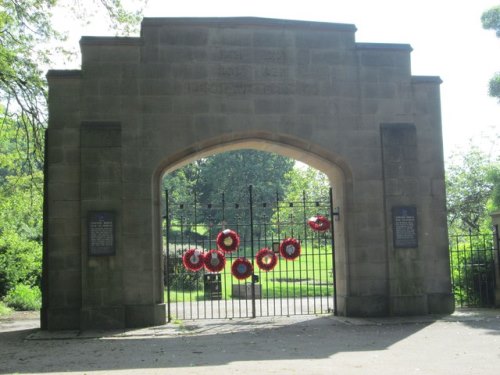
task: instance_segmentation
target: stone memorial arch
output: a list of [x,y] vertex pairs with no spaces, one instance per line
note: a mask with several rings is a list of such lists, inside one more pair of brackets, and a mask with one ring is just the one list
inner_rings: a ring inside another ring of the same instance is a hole
[[453,312],[454,306],[450,283],[440,109],[439,78],[410,74],[410,45],[356,43],[354,25],[252,18],[147,18],[142,21],[141,37],[82,37],[82,65],[80,70],[49,70],[49,126],[47,132],[46,187],[42,327],[46,329],[113,328],[155,325],[165,323],[162,278],[161,198],[160,183],[163,174],[204,156],[233,149],[248,148],[271,151],[298,159],[326,173],[331,181],[340,215],[335,224],[338,314],[349,316],[380,316]]

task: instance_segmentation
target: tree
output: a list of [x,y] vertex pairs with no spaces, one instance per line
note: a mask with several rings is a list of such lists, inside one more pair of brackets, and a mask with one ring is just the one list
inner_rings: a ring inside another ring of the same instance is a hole
[[303,199],[303,194],[305,191],[307,200],[312,201],[323,198],[328,196],[329,192],[329,182],[328,178],[324,173],[309,166],[305,167],[307,168],[297,167],[288,172],[287,177],[291,182],[288,187],[284,201],[299,202]]
[[500,210],[500,163],[497,161],[496,163],[492,163],[489,168],[487,177],[488,181],[492,184],[492,189],[488,209],[491,211],[496,211]]
[[[285,175],[290,182],[287,187],[285,196],[283,197],[284,205],[281,205],[280,211],[274,213],[272,220],[274,223],[280,222],[280,229],[288,233],[293,233],[293,230],[300,233],[303,218],[298,219],[299,225],[290,225],[289,222],[297,222],[294,218],[299,211],[301,215],[305,214],[299,208],[298,212],[296,207],[301,207],[305,203],[309,205],[305,210],[307,215],[313,216],[319,214],[329,216],[330,212],[324,212],[324,208],[329,206],[329,201],[324,201],[329,199],[329,188],[330,186],[328,178],[324,173],[309,166],[305,167],[297,165]],[[321,202],[320,208],[310,205],[310,202]],[[293,203],[293,207],[289,207],[289,203]]]
[[497,160],[491,160],[490,156],[475,145],[470,145],[468,150],[462,153],[453,155],[446,171],[447,205],[448,209],[448,226],[451,232],[460,232],[466,230],[478,231],[488,225],[490,218],[488,212],[496,207],[500,207],[498,195],[500,178],[500,168]]
[[[32,171],[40,169],[43,162],[44,131],[47,121],[47,86],[44,74],[47,66],[64,51],[60,48],[60,43],[64,41],[65,36],[57,31],[57,25],[52,24],[52,12],[56,7],[69,6],[76,10],[81,9],[103,9],[116,31],[130,32],[139,24],[140,12],[130,12],[125,9],[120,0],[93,0],[84,7],[81,0],[0,0],[0,102],[4,107],[4,117],[19,123],[18,142],[23,148],[17,146],[17,151],[24,153],[25,157],[25,167]],[[76,14],[82,16],[81,12]]]
[[119,0],[0,0],[0,298],[19,285],[23,285],[27,288],[34,287],[39,283],[41,274],[42,204],[44,133],[47,123],[47,85],[44,72],[61,53],[66,53],[59,47],[65,38],[52,22],[52,11],[58,7],[66,6],[76,10],[78,16],[84,17],[78,8],[92,9],[97,12],[106,13],[111,24],[117,32],[130,32],[133,26],[138,26],[139,12],[128,12]]
[[16,135],[20,130],[19,123],[6,119],[0,106],[0,121],[2,128],[0,135],[0,299],[19,283],[32,287],[39,285],[41,273],[41,260],[42,252],[41,248],[42,228],[42,204],[43,200],[41,188],[36,188],[42,185],[43,178],[41,170],[32,171],[27,168],[23,155],[14,151],[17,146],[24,149],[25,145],[19,145]]
[[[248,222],[249,218],[248,206],[249,202],[249,186],[253,185],[253,201],[261,206],[266,202],[266,207],[258,212],[269,221],[273,213],[271,204],[276,201],[277,195],[283,198],[290,182],[288,174],[293,168],[295,160],[275,154],[254,150],[240,150],[218,154],[198,161],[165,176],[164,186],[169,188],[169,195],[175,200],[189,205],[194,203],[195,193],[197,202],[203,202],[205,209],[197,213],[199,222],[210,223],[217,225],[233,225]],[[226,205],[224,213],[219,209],[207,209],[209,205],[220,208],[223,199]],[[171,208],[175,216],[179,216],[181,212],[177,206]]]
[[484,12],[483,13],[481,17],[481,21],[484,29],[491,29],[495,31],[497,37],[500,37],[500,4],[499,6],[495,6]]
[[[490,29],[495,31],[497,37],[500,37],[500,6],[495,6],[484,12],[481,17],[481,21],[484,29]],[[496,72],[490,80],[489,85],[489,95],[496,98],[500,99],[500,72]]]

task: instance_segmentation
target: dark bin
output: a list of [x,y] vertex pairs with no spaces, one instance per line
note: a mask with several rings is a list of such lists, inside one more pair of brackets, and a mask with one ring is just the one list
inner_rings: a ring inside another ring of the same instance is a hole
[[204,293],[205,299],[214,300],[221,300],[222,298],[221,274],[216,273],[204,274]]

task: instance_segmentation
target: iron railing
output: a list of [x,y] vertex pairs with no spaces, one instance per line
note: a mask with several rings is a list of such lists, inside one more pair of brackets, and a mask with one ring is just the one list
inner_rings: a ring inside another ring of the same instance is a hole
[[[250,186],[241,202],[227,202],[223,193],[217,202],[201,202],[196,195],[191,196],[190,202],[175,202],[166,191],[165,283],[169,319],[199,319],[291,315],[317,314],[335,312],[335,272],[332,216],[336,215],[332,207],[332,193],[310,199],[305,191],[300,199],[293,201],[283,201],[278,195],[271,201],[263,201]],[[217,274],[202,270],[195,273],[183,267],[182,256],[187,249],[196,248],[202,251],[215,250],[217,233],[225,229],[232,229],[240,235],[240,247],[233,253],[226,253],[226,268]],[[300,241],[302,248],[301,256],[296,261],[288,261],[278,256],[278,264],[274,270],[267,272],[258,269],[254,255],[261,249],[267,247],[277,253],[281,240],[293,236]],[[242,282],[232,276],[230,267],[234,260],[240,257],[248,258],[253,264],[254,274]],[[308,217],[321,214],[330,220],[331,228],[325,232],[314,232],[307,224]]]
[[452,281],[452,286],[456,304],[461,307],[490,307],[494,305],[495,301],[495,249],[496,233],[473,233],[472,231],[466,234],[451,235],[449,239],[450,253],[450,261]]

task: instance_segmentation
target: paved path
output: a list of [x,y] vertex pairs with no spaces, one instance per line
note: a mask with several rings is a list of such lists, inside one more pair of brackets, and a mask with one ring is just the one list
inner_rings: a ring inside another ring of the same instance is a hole
[[[174,319],[183,320],[225,318],[252,318],[252,303],[251,299],[230,299],[228,300],[217,300],[191,301],[171,303],[170,310],[170,314]],[[256,299],[255,304],[255,316],[259,317],[280,316],[325,314],[333,311],[334,302],[332,297],[323,297],[295,298]]]
[[34,373],[53,374],[252,374],[364,374],[431,374],[456,375],[467,374],[500,375],[500,310],[461,310],[451,316],[381,319],[357,319],[337,318],[330,316],[306,317],[189,321],[146,329],[99,332],[72,332],[52,333],[42,332],[37,329],[38,322],[32,319],[0,321],[0,374],[30,374]]

